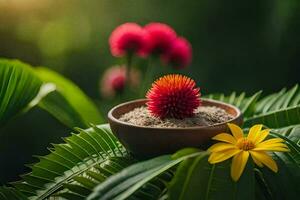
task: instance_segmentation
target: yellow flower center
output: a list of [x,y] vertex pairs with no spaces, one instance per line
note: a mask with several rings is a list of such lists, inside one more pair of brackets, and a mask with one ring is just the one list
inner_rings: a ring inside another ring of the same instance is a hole
[[254,143],[246,138],[241,138],[243,139],[239,139],[237,143],[237,147],[242,150],[247,151],[253,149],[255,147]]

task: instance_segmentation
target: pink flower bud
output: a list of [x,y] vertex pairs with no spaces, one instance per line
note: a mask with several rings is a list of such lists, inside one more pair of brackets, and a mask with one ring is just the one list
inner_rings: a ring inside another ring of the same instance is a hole
[[126,67],[124,66],[113,66],[105,71],[100,83],[100,91],[103,97],[109,98],[113,97],[117,94],[119,94],[123,92],[126,86],[127,83],[131,87],[137,87],[140,83],[140,73],[139,71],[135,69],[131,69],[129,76],[130,76],[129,83],[127,82],[126,71]]

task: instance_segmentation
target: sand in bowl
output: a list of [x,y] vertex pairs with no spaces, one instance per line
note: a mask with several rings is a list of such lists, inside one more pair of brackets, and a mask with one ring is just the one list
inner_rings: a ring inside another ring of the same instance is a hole
[[130,123],[134,125],[150,127],[163,128],[161,127],[170,128],[183,128],[199,126],[207,126],[216,124],[228,121],[234,118],[233,116],[226,112],[224,109],[213,106],[202,106],[198,107],[195,111],[195,115],[189,118],[181,119],[168,118],[162,119],[152,116],[146,107],[142,106],[122,115],[119,120]]

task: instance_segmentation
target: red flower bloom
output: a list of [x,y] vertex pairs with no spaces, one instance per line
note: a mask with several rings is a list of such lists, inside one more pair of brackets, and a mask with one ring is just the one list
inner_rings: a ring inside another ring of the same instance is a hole
[[[122,93],[125,88],[127,80],[126,73],[126,67],[124,66],[115,66],[106,70],[100,83],[100,90],[102,95],[107,98],[115,96],[115,94],[120,93]],[[136,70],[132,69],[131,70],[130,74],[129,85],[132,87],[136,87],[139,85],[140,81],[140,72]]]
[[172,47],[168,53],[162,56],[162,59],[165,63],[170,64],[175,68],[179,69],[184,68],[188,65],[189,65],[192,59],[192,49],[190,44],[185,38],[181,37],[178,37],[173,43]]
[[172,43],[176,38],[177,36],[175,31],[169,26],[165,24],[161,23],[148,23],[144,28],[148,34],[147,36],[148,38],[148,45],[147,49],[148,53],[159,54],[164,54],[168,52],[172,45]]
[[136,53],[142,56],[145,56],[145,48],[147,40],[146,33],[142,27],[135,23],[126,23],[117,27],[111,34],[109,39],[110,49],[113,56],[120,57],[124,56],[127,53]]
[[194,80],[182,75],[172,74],[174,75],[167,75],[160,78],[153,83],[152,88],[148,92],[146,96],[148,100],[147,105],[150,112],[155,116],[161,118],[171,117],[172,118],[182,119],[186,117],[190,117],[194,115],[194,111],[200,104],[200,88],[195,88],[196,84],[195,84]]

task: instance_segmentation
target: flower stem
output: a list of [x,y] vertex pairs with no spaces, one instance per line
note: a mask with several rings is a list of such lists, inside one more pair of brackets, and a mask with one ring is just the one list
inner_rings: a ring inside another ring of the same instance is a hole
[[128,52],[127,57],[126,73],[125,89],[125,91],[128,90],[129,92],[130,86],[130,73],[132,65],[133,54],[132,52]]
[[155,58],[151,56],[148,61],[148,65],[145,72],[144,77],[144,79],[140,93],[140,97],[145,97],[145,93],[147,88],[151,83],[153,78],[154,66],[154,60]]

